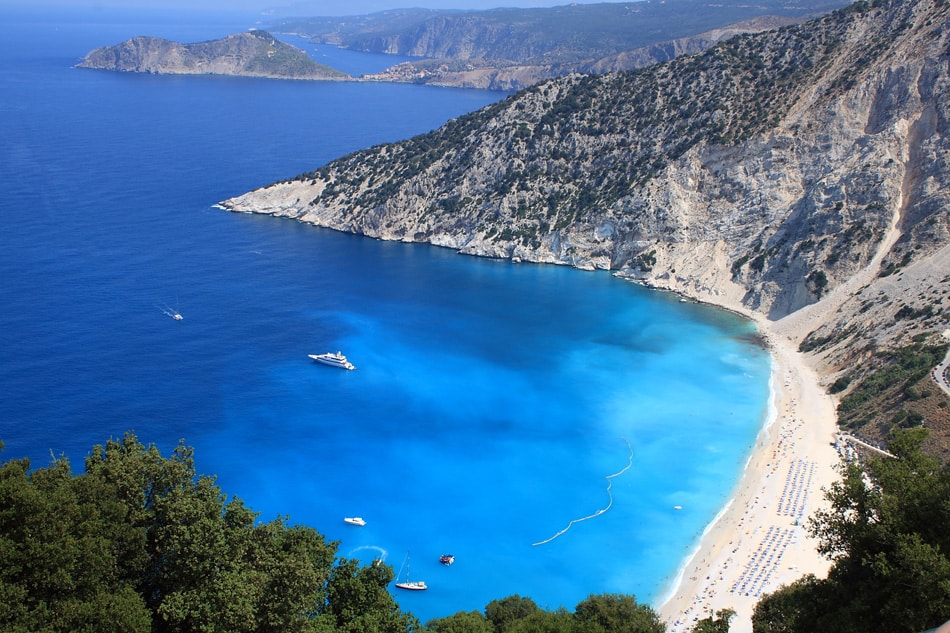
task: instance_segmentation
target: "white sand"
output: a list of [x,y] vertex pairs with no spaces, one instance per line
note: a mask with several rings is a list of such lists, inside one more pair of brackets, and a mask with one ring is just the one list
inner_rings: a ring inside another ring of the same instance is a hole
[[819,505],[825,503],[822,490],[838,478],[836,467],[840,460],[834,444],[837,431],[834,400],[820,387],[817,377],[786,337],[776,334],[775,325],[756,317],[761,332],[767,338],[773,354],[772,392],[774,417],[760,433],[752,456],[730,503],[704,534],[696,554],[685,564],[681,580],[669,600],[656,607],[671,631],[689,631],[697,620],[708,617],[718,610],[730,608],[737,612],[730,629],[734,633],[751,633],[751,617],[756,603],[761,595],[810,573],[822,578],[831,564],[817,553],[815,541],[808,537],[803,524]]

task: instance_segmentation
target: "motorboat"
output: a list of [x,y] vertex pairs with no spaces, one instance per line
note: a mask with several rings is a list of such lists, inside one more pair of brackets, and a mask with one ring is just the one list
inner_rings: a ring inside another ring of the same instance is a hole
[[439,561],[442,565],[448,566],[452,565],[455,561],[454,555],[448,554],[444,554],[440,556]]
[[344,517],[344,522],[345,522],[351,525],[360,526],[366,526],[366,521],[361,517]]
[[308,355],[313,361],[323,364],[350,370],[356,369],[354,365],[348,361],[346,357],[340,352],[338,351],[334,353],[312,354]]

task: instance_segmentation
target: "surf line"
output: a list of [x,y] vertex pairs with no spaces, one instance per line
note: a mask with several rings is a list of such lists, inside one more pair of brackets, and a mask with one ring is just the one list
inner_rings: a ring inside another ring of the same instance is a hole
[[576,519],[570,521],[566,527],[547,539],[532,544],[533,547],[543,545],[553,541],[568,531],[575,524],[594,518],[603,514],[611,508],[613,503],[613,499],[611,491],[612,485],[612,479],[620,476],[632,467],[633,455],[632,448],[628,440],[623,439],[627,446],[629,455],[627,465],[619,471],[604,478],[607,480],[607,492],[609,500],[608,505],[591,515]]

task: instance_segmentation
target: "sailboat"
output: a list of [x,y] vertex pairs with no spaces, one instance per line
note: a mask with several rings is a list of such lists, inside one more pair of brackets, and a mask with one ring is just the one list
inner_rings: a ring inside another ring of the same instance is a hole
[[396,578],[397,582],[395,583],[395,587],[407,590],[426,590],[427,588],[425,581],[410,581],[409,576],[409,556],[408,552],[403,566],[406,568],[406,578],[404,582],[399,582],[399,578],[402,574],[402,568],[401,566],[400,571]]

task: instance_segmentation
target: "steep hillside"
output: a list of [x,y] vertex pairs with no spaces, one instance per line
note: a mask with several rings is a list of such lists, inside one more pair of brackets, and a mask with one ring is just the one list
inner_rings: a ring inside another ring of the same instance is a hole
[[[729,40],[704,53],[635,72],[590,76],[574,75],[540,84],[426,135],[357,152],[320,169],[221,203],[229,209],[295,217],[302,221],[384,239],[426,242],[477,255],[614,270],[625,277],[708,301],[761,313],[803,349],[844,399],[860,390],[874,370],[894,363],[888,353],[914,345],[946,350],[941,334],[950,311],[950,151],[948,145],[950,36],[948,0],[860,3],[811,22]],[[893,424],[908,424],[906,390],[916,384],[908,373],[889,396],[879,390],[853,432],[877,438]],[[927,423],[939,431],[950,426],[949,400],[939,390],[927,389]]]
[[402,63],[375,74],[362,76],[369,80],[411,82],[442,86],[512,91],[526,88],[543,80],[574,73],[597,74],[638,69],[674,59],[683,55],[699,53],[726,39],[741,33],[755,33],[802,21],[797,19],[771,16],[749,20],[670,40],[659,41],[597,58],[569,62],[547,63],[540,61],[533,63],[519,63],[496,59],[470,58],[462,60],[430,59]]
[[117,71],[165,74],[215,74],[297,79],[345,79],[347,75],[315,62],[301,50],[277,40],[264,30],[226,36],[222,39],[189,44],[184,44],[153,37],[136,37],[114,46],[98,48],[88,53],[76,67]]
[[438,59],[473,60],[503,60],[516,63],[558,63],[597,59],[612,54],[704,32],[742,21],[768,15],[803,18],[820,14],[842,6],[843,2],[832,0],[798,0],[794,2],[767,0],[753,4],[729,1],[712,3],[707,0],[668,0],[661,2],[648,0],[638,2],[574,4],[545,8],[504,8],[476,11],[393,10],[361,16],[301,18],[279,21],[271,27],[274,32],[291,32],[311,37],[315,42],[337,44],[351,49]]
[[797,0],[793,3],[767,0],[753,4],[738,2],[710,2],[706,0],[645,1],[622,3],[572,4],[547,8],[505,8],[477,11],[395,10],[360,16],[290,19],[278,22],[271,29],[310,37],[313,42],[338,45],[357,50],[405,55],[421,58],[375,75],[372,79],[505,90],[523,89],[541,80],[576,72],[599,72],[635,69],[705,49],[721,40],[730,32],[758,32],[770,24],[798,22],[845,5],[842,0]]

